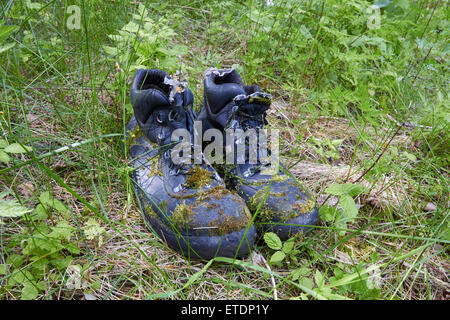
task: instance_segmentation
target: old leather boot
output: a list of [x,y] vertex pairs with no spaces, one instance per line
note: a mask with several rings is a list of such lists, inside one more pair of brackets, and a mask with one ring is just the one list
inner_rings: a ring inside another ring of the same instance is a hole
[[[258,146],[258,160],[254,162],[249,161],[249,143],[237,136],[232,142],[226,141],[225,152],[227,156],[240,148],[245,150],[245,159],[239,160],[239,156],[234,157],[234,163],[224,165],[223,174],[227,177],[230,184],[245,200],[250,210],[255,213],[259,205],[263,202],[257,218],[263,225],[265,230],[276,232],[283,241],[296,232],[305,232],[311,229],[309,226],[317,224],[318,212],[314,201],[298,183],[290,176],[285,168],[281,165],[269,174],[267,170],[267,162],[260,162],[260,151]],[[258,86],[244,86],[238,73],[234,69],[222,70],[212,68],[205,73],[204,86],[204,102],[196,121],[202,121],[202,128],[203,132],[211,128],[219,129],[223,132],[231,129],[236,130],[240,129],[246,132],[251,129],[262,133],[262,129],[266,122],[266,112],[270,106],[270,95],[261,92]]]
[[[256,236],[255,226],[250,226],[251,215],[244,201],[237,195],[227,190],[222,180],[212,166],[205,164],[195,165],[193,161],[175,162],[173,158],[176,149],[182,142],[171,142],[171,135],[175,129],[187,129],[188,135],[192,135],[192,113],[186,111],[193,103],[193,93],[181,83],[170,78],[165,72],[158,70],[141,70],[136,71],[131,88],[131,99],[134,109],[134,115],[127,126],[127,137],[126,142],[129,152],[130,165],[133,169],[132,174],[133,184],[146,222],[170,247],[181,252],[188,257],[210,259],[216,256],[232,257],[245,255],[250,251]],[[188,152],[191,146],[190,142],[185,142],[183,152]]]

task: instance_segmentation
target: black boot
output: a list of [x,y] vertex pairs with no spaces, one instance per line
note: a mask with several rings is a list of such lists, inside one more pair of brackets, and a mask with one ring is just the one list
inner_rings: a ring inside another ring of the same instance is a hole
[[186,111],[186,107],[190,108],[193,102],[192,92],[181,83],[170,78],[165,72],[158,70],[141,70],[135,73],[131,88],[131,99],[134,109],[134,115],[127,126],[127,145],[129,152],[130,165],[133,169],[132,176],[134,187],[146,222],[171,248],[180,251],[188,257],[210,259],[216,256],[232,257],[245,255],[250,251],[256,236],[255,226],[250,226],[251,215],[244,201],[237,195],[227,190],[221,178],[211,166],[204,164],[198,165],[192,164],[192,157],[188,157],[189,162],[181,163],[175,162],[172,156],[181,150],[188,152],[192,146],[189,142],[184,144],[185,148],[175,152],[176,148],[183,145],[179,141],[171,142],[171,135],[175,129],[186,129],[192,136],[192,113]]
[[[240,148],[245,148],[244,158],[239,163],[239,158],[235,155],[233,164],[225,164],[223,173],[232,187],[245,199],[250,210],[255,213],[258,207],[263,201],[267,190],[267,195],[257,217],[262,223],[265,230],[276,232],[283,241],[296,232],[305,232],[311,229],[307,226],[316,225],[318,218],[318,211],[313,200],[306,192],[290,175],[281,164],[275,171],[268,173],[268,163],[262,162],[259,147],[257,153],[258,157],[257,161],[250,161],[249,144],[242,144],[242,139],[233,139],[234,147],[224,139],[227,144],[224,152],[229,156],[231,151],[236,152]],[[258,86],[245,86],[237,72],[233,69],[221,70],[212,68],[205,73],[204,88],[204,101],[200,112],[196,120],[202,122],[203,132],[211,128],[219,129],[224,132],[228,129],[240,129],[244,131],[252,129],[258,134],[266,123],[266,112],[270,106],[270,95],[261,92]]]

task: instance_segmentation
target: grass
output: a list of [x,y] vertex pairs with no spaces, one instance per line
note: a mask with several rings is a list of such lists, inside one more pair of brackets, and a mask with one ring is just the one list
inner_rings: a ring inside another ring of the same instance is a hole
[[[312,0],[276,2],[270,7],[262,1],[98,1],[94,0],[33,2],[8,0],[1,3],[0,26],[0,186],[0,237],[0,299],[141,299],[145,298],[204,299],[448,299],[449,192],[448,177],[449,124],[448,1],[380,1],[380,25],[376,30],[369,27],[371,1]],[[163,69],[187,79],[195,97],[195,107],[198,111],[203,96],[202,73],[209,67],[235,67],[249,84],[257,83],[275,97],[267,119],[272,126],[281,130],[281,155],[295,178],[309,189],[320,206],[320,223],[310,234],[297,236],[279,248],[271,247],[260,234],[253,255],[241,260],[218,258],[205,262],[186,259],[170,249],[145,226],[131,186],[126,157],[122,149],[122,136],[132,111],[128,96],[131,77],[141,67]],[[72,3],[80,7],[80,29],[67,28]],[[3,217],[11,213],[22,212],[20,217]]]

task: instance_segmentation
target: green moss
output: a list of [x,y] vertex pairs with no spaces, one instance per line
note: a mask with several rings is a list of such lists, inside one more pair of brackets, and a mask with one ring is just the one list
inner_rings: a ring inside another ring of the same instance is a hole
[[252,214],[248,207],[246,205],[244,208],[244,212],[247,218],[250,219],[252,218]]
[[272,182],[282,182],[287,180],[290,179],[289,175],[283,174],[284,175],[275,174],[277,175],[273,175],[271,179]]
[[314,208],[315,206],[315,202],[313,199],[309,198],[305,200],[300,200],[296,201],[293,205],[293,209],[296,210],[297,213],[302,214],[310,213]]
[[197,202],[202,202],[206,200],[208,200],[215,199],[220,200],[226,195],[230,193],[230,191],[225,188],[225,187],[221,185],[218,185],[210,189],[200,192],[197,197]]
[[214,232],[218,234],[227,234],[232,232],[239,231],[247,227],[250,222],[250,219],[246,214],[245,217],[223,216],[210,222],[208,226],[213,227]]
[[188,175],[186,179],[185,186],[188,188],[201,188],[210,183],[211,179],[211,175],[212,173],[206,169],[204,169],[199,166],[195,166],[189,170]]
[[249,198],[248,204],[248,208],[253,212],[256,212],[260,202],[263,201],[264,194],[264,190],[260,189],[253,196]]
[[145,204],[143,207],[143,209],[144,213],[148,215],[149,216],[156,218],[158,218],[158,214],[154,211],[151,205]]
[[[264,187],[256,192],[254,196],[252,196],[249,200],[249,209],[255,212],[260,202],[263,201],[266,190]],[[270,197],[280,198],[288,196],[286,192],[273,192],[269,191],[266,200],[269,196]]]
[[[249,209],[253,212],[257,211],[258,207],[263,200],[265,192],[264,188],[257,191],[257,192],[254,196],[250,198],[247,204]],[[270,221],[272,220],[274,215],[274,211],[269,208],[266,204],[263,204],[261,208],[258,213],[259,220],[264,221]]]
[[167,208],[166,210],[168,204],[168,200],[164,201],[160,201],[159,206],[160,209],[165,213],[167,212]]
[[150,171],[147,177],[150,178],[157,175],[161,176],[163,175],[160,164],[159,157],[156,156],[149,159],[148,158],[148,162],[150,165]]
[[192,206],[186,205],[184,201],[183,203],[178,204],[175,208],[172,214],[171,219],[174,224],[179,227],[183,226],[192,220],[194,213],[191,207]]
[[143,133],[139,125],[138,124],[135,128],[129,131],[128,132],[128,136],[125,141],[126,148],[128,149],[134,144],[137,139],[143,135]]

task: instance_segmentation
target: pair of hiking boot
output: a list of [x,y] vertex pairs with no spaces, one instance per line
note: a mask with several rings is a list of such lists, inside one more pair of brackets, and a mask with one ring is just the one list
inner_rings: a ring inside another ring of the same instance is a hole
[[[248,254],[253,247],[257,234],[254,222],[261,226],[263,231],[275,231],[283,241],[295,233],[308,231],[309,227],[317,222],[318,212],[314,202],[282,165],[269,168],[269,161],[261,161],[263,149],[258,147],[256,160],[250,158],[251,149],[260,144],[250,145],[244,136],[235,135],[224,144],[217,134],[225,136],[233,131],[260,133],[267,123],[266,112],[270,106],[270,95],[262,92],[258,86],[245,86],[235,69],[220,70],[212,68],[205,73],[204,86],[204,99],[200,113],[196,115],[193,110],[193,94],[184,83],[173,79],[163,71],[154,69],[138,70],[133,79],[130,93],[134,114],[127,126],[127,137],[126,142],[132,170],[132,178],[138,200],[146,222],[170,247],[182,253],[188,258],[210,259],[216,256],[239,257]],[[198,138],[212,129],[216,131],[213,141],[197,143]],[[232,159],[224,164],[211,164],[211,159],[218,155],[223,150],[223,158]],[[221,146],[209,154],[203,153],[212,143]],[[270,159],[271,153],[267,152],[265,160]]]

